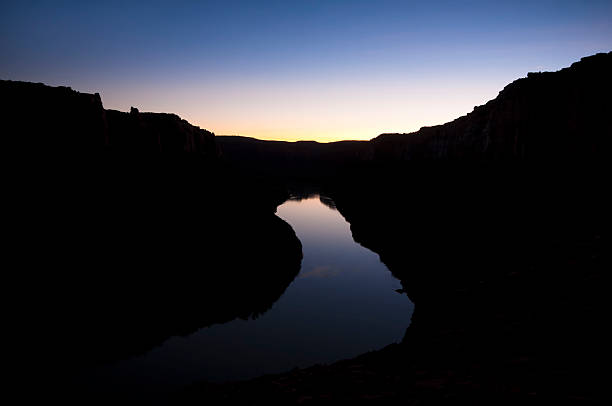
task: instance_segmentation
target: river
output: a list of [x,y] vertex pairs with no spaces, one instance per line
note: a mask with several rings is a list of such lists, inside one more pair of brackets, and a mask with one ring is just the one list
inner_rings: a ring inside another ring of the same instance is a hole
[[[81,375],[80,379],[95,390],[137,394],[165,392],[198,381],[217,382],[246,379],[270,373],[281,373],[296,367],[306,367],[321,363],[328,363],[362,354],[401,340],[410,322],[413,305],[406,295],[398,293],[401,284],[380,261],[378,255],[356,243],[352,238],[349,225],[335,208],[332,200],[315,195],[304,198],[292,198],[277,208],[277,215],[292,226],[303,246],[303,260],[300,272],[281,297],[266,313],[253,320],[236,320],[204,328],[188,336],[171,338],[147,354],[96,368]],[[266,269],[251,269],[261,274],[261,278],[266,278]]]

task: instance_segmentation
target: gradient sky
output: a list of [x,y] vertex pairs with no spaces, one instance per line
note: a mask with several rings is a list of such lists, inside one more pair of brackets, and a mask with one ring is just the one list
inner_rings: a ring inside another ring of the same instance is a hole
[[441,124],[466,113],[495,96],[508,83],[530,71],[557,70],[587,55],[612,50],[612,1],[387,1],[383,0],[323,1],[143,1],[0,1],[0,78],[41,82],[51,85],[66,85],[80,91],[101,93],[105,107],[127,111],[131,105],[143,111],[174,112],[195,124],[219,134],[237,134],[265,139],[312,139],[323,141],[342,139],[369,139],[383,132],[411,132],[425,125]]

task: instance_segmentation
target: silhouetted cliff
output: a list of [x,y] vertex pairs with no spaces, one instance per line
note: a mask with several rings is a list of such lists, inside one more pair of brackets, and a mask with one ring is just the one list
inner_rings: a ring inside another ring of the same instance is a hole
[[1,100],[0,111],[5,138],[3,151],[22,154],[35,153],[46,154],[81,155],[94,152],[111,151],[118,153],[162,153],[173,154],[185,152],[194,153],[213,159],[217,156],[214,134],[194,126],[174,114],[152,113],[140,113],[134,108],[128,113],[104,109],[99,94],[80,93],[67,87],[51,87],[44,84],[12,81],[0,81],[0,90]]
[[[276,206],[288,197],[287,191],[275,184],[236,173],[219,164],[214,134],[189,124],[175,115],[104,110],[99,96],[80,93],[67,88],[20,82],[0,81],[1,106],[0,117],[4,139],[2,150],[8,175],[3,190],[7,197],[3,206],[8,268],[13,294],[12,301],[19,316],[14,336],[21,360],[14,374],[35,372],[45,380],[35,382],[51,393],[66,390],[61,382],[82,367],[101,362],[107,362],[147,351],[171,336],[190,333],[210,324],[261,315],[279,298],[301,268],[301,244],[290,226],[274,214]],[[78,388],[70,391],[78,396]]]
[[212,159],[216,158],[218,152],[216,148],[214,134],[190,124],[176,115],[160,113],[141,113],[133,107],[130,113],[126,113],[113,110],[107,110],[106,115],[108,126],[108,139],[107,146],[115,151],[124,152],[149,152],[176,153],[186,152],[199,154]]
[[383,134],[372,140],[376,158],[382,160],[478,160],[492,161],[507,160],[525,160],[533,162],[560,161],[569,164],[579,161],[605,160],[612,130],[612,102],[609,96],[612,90],[612,84],[609,77],[612,70],[612,52],[583,58],[569,67],[556,72],[531,73],[525,78],[519,79],[505,87],[496,98],[481,106],[475,107],[473,112],[443,125],[425,127],[412,134]]
[[549,403],[604,404],[607,392],[603,371],[608,367],[609,334],[606,330],[607,309],[605,247],[609,239],[608,210],[606,145],[611,134],[611,53],[589,57],[557,73],[532,74],[510,85],[494,100],[453,122],[407,135],[383,135],[371,141],[372,157],[333,177],[323,176],[317,181],[350,224],[354,240],[378,253],[416,306],[402,344],[327,366],[318,366],[239,383],[194,386],[185,396],[188,401],[214,397],[223,401],[250,404],[298,404],[308,401],[318,404],[354,403],[411,404],[534,404]]
[[442,164],[455,163],[470,165],[486,163],[494,165],[511,162],[542,166],[554,165],[563,170],[585,165],[603,165],[607,160],[606,153],[612,133],[612,100],[607,96],[612,90],[608,72],[612,69],[612,52],[587,57],[569,67],[556,72],[533,73],[506,86],[495,99],[474,108],[473,112],[446,124],[424,128],[412,134],[383,134],[369,141],[348,141],[328,143],[267,141],[235,136],[222,136],[217,138],[223,160],[239,170],[289,182],[336,183],[361,173],[382,170],[380,176],[384,179],[390,173],[407,170],[415,165],[435,165],[428,170],[440,170]]
[[67,152],[81,153],[102,148],[107,143],[108,131],[105,113],[99,94],[79,93],[67,87],[51,87],[43,84],[2,80],[0,84],[0,114],[3,130],[3,152],[13,154],[20,153],[25,154]]
[[[173,116],[104,111],[97,96],[81,95],[64,88],[50,90],[27,111],[3,105],[2,122],[12,129],[4,145],[47,151],[84,151],[88,149],[122,152],[106,159],[49,168],[30,159],[25,167],[14,166],[9,197],[9,252],[19,260],[9,274],[24,276],[25,306],[41,333],[19,336],[53,361],[66,360],[73,364],[114,358],[145,350],[173,334],[180,334],[211,323],[260,313],[278,298],[299,268],[300,243],[287,225],[272,215],[274,209],[287,195],[282,182],[306,181],[322,188],[350,223],[354,239],[379,254],[415,304],[415,314],[402,344],[330,366],[316,367],[243,383],[198,386],[186,395],[187,400],[260,404],[302,402],[310,399],[323,403],[376,401],[403,404],[480,404],[601,403],[606,396],[605,367],[608,347],[604,241],[609,241],[606,150],[611,134],[611,53],[586,58],[560,72],[532,74],[507,86],[497,98],[452,122],[410,134],[382,135],[371,141],[323,144],[270,142],[234,137],[218,137],[222,158],[218,163],[207,136]],[[158,151],[201,152],[169,159]],[[265,270],[266,280],[251,270]],[[200,310],[220,307],[220,314]],[[72,110],[82,114],[71,121]]]

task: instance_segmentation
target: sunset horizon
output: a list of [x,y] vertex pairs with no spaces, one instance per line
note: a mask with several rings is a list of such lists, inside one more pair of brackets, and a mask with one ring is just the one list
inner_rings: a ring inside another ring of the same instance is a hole
[[126,111],[133,105],[142,111],[175,113],[193,124],[218,134],[238,135],[267,140],[310,140],[326,142],[350,139],[367,140],[388,132],[412,133],[422,127],[447,123],[494,98],[505,85],[534,71],[556,71],[586,56],[612,49],[611,4],[597,1],[586,4],[570,1],[558,2],[551,8],[547,2],[474,2],[464,6],[451,2],[424,3],[387,1],[381,3],[333,1],[291,5],[272,1],[266,8],[241,0],[232,5],[214,1],[205,3],[179,2],[172,8],[157,2],[123,6],[114,2],[87,5],[69,1],[60,3],[3,4],[0,49],[4,55],[0,68],[1,79],[41,82],[53,86],[67,86],[82,92],[101,94],[105,108]]
[[0,0],[0,120],[4,169],[3,198],[8,300],[16,316],[9,318],[9,370],[21,403],[184,405],[461,405],[602,404],[609,396],[607,370],[608,273],[609,147],[612,131],[612,0],[308,0],[188,0],[164,1]]
[[[301,131],[272,129],[268,130],[249,130],[245,133],[231,133],[221,132],[197,119],[192,119],[188,116],[170,108],[164,111],[151,110],[141,107],[147,103],[136,103],[127,105],[110,105],[105,102],[104,92],[92,89],[83,90],[66,84],[53,84],[53,86],[68,87],[80,92],[100,94],[104,107],[111,110],[126,111],[135,108],[142,112],[175,114],[186,120],[191,124],[212,132],[218,136],[233,136],[251,138],[263,141],[282,141],[286,142],[313,141],[321,143],[326,143],[342,141],[368,141],[382,134],[391,134],[400,133],[407,134],[417,132],[423,128],[446,124],[471,112],[474,108],[485,104],[496,97],[507,85],[519,79],[526,78],[528,74],[536,72],[532,70],[527,72],[522,76],[517,77],[504,84],[496,91],[492,91],[490,96],[480,102],[473,103],[464,110],[449,111],[447,114],[435,121],[419,123],[404,128],[384,129],[365,129],[361,127],[353,131],[337,132],[329,131],[312,132],[305,130]],[[565,65],[545,70],[538,70],[537,72],[554,72],[568,67],[579,60],[571,61]],[[587,57],[593,55],[583,55],[582,58]],[[50,83],[43,83],[49,86]]]

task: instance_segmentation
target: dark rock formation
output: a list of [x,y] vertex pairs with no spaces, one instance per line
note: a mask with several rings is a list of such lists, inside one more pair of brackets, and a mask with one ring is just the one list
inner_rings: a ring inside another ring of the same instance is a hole
[[[87,240],[82,242],[56,235],[56,243],[48,243],[39,254],[44,254],[45,261],[27,261],[28,266],[56,266],[61,263],[62,269],[49,274],[36,275],[36,284],[30,287],[36,298],[47,300],[45,308],[37,309],[38,317],[44,315],[38,327],[57,332],[55,336],[45,338],[45,344],[54,350],[43,358],[48,362],[60,363],[72,373],[81,366],[110,361],[144,353],[174,335],[190,334],[203,327],[240,318],[254,318],[266,312],[281,295],[300,269],[301,246],[292,229],[283,221],[271,213],[230,216],[209,206],[198,216],[164,215],[156,210],[146,215],[136,214],[126,226],[126,218],[117,219],[105,218],[105,224],[86,224],[91,231],[79,235]],[[70,245],[70,252],[57,252],[59,245]],[[147,217],[157,213],[156,222]],[[65,230],[74,233],[73,226]],[[94,231],[101,236],[90,235]]]
[[3,151],[28,155],[35,153],[46,155],[56,154],[69,155],[80,155],[112,151],[116,153],[160,153],[173,154],[186,152],[200,154],[210,160],[218,155],[213,133],[192,125],[174,114],[152,113],[139,113],[138,109],[133,108],[127,113],[104,109],[99,94],[92,95],[78,92],[66,87],[50,87],[43,84],[9,81],[0,81],[2,125],[5,136]]
[[231,166],[247,173],[253,173],[263,177],[281,179],[285,181],[313,182],[318,183],[324,178],[335,177],[350,170],[354,167],[371,160],[373,156],[371,145],[365,141],[344,141],[328,143],[320,143],[312,141],[285,142],[281,141],[264,141],[246,137],[232,136],[217,136],[216,139],[221,151],[221,158]]
[[[220,165],[214,135],[191,125],[175,115],[104,110],[99,96],[36,84],[2,81],[0,120],[4,135],[3,154],[8,176],[2,190],[5,194],[3,228],[6,237],[7,269],[12,289],[11,302],[19,315],[13,338],[20,360],[14,375],[24,374],[47,395],[58,394],[65,399],[65,379],[83,367],[146,352],[171,336],[190,333],[205,326],[238,318],[256,317],[266,311],[281,295],[300,269],[302,246],[290,226],[273,214],[277,205],[289,196],[284,188],[234,172]],[[32,372],[45,379],[32,381]]]
[[[8,133],[7,144],[55,147],[62,145],[129,151],[156,151],[145,158],[127,159],[139,154],[112,154],[112,159],[47,171],[16,166],[15,173],[30,175],[18,190],[11,189],[11,250],[21,261],[12,274],[28,275],[26,285],[38,300],[25,300],[49,322],[38,324],[45,332],[60,324],[58,338],[31,335],[31,344],[67,352],[56,359],[77,360],[80,353],[88,360],[139,351],[136,342],[150,346],[166,337],[211,323],[260,313],[279,296],[299,265],[299,243],[290,229],[271,214],[286,195],[279,182],[307,182],[322,188],[350,223],[355,240],[377,252],[415,303],[415,313],[403,343],[347,361],[239,383],[195,386],[184,395],[185,401],[254,404],[352,401],[406,404],[530,404],[550,402],[599,404],[605,400],[608,335],[603,259],[605,242],[609,241],[606,150],[611,134],[611,53],[591,56],[559,72],[532,74],[509,85],[495,99],[455,121],[411,134],[382,135],[372,141],[324,144],[267,142],[218,136],[223,158],[212,165],[204,135],[172,116],[103,111],[98,97],[81,96],[63,88],[54,90],[71,106],[84,97],[80,112],[93,119],[61,124],[54,117],[70,117],[59,102],[43,119],[52,121],[55,134],[38,141],[43,136],[26,125],[36,115],[3,108],[2,122],[28,131]],[[249,272],[269,263],[273,284]],[[96,336],[117,347],[110,354],[100,350]],[[198,311],[218,304],[225,311],[215,316]],[[61,332],[82,333],[74,347]],[[199,153],[168,157],[158,152],[194,151]],[[209,264],[228,264],[227,272],[217,274]],[[264,294],[251,297],[253,285]],[[93,137],[80,138],[85,127]]]
[[[396,351],[398,359],[404,359],[404,366],[395,363],[403,388],[395,395],[406,399],[416,398],[434,403],[472,403],[488,402],[527,403],[542,399],[595,401],[604,397],[599,369],[605,365],[601,358],[606,346],[601,321],[605,316],[605,296],[601,288],[603,277],[602,236],[607,232],[602,223],[609,201],[601,189],[605,177],[588,169],[574,174],[541,172],[538,167],[511,167],[485,166],[469,169],[449,166],[447,171],[430,173],[414,170],[414,177],[404,181],[400,178],[363,178],[334,195],[337,207],[349,221],[355,240],[381,254],[381,259],[402,282],[403,288],[415,303],[415,312],[404,340],[404,349]],[[433,384],[432,388],[419,388],[422,379]],[[541,393],[543,384],[551,385],[548,394]]]
[[446,124],[424,128],[412,134],[382,134],[369,142],[349,141],[331,143],[262,141],[248,138],[227,136],[217,137],[224,159],[244,169],[262,172],[267,176],[279,176],[320,182],[321,178],[347,175],[356,170],[382,166],[390,168],[407,163],[450,161],[473,164],[483,162],[527,162],[538,165],[561,164],[567,167],[606,161],[606,152],[612,132],[612,104],[608,96],[612,91],[608,73],[612,68],[612,53],[589,56],[560,71],[533,73],[506,86],[497,97],[484,105],[475,107],[473,112]]
[[520,160],[541,163],[545,161],[561,161],[568,165],[583,161],[604,160],[612,129],[612,104],[608,95],[612,92],[612,85],[609,79],[609,73],[612,69],[612,53],[588,56],[568,67],[557,72],[530,73],[527,78],[519,79],[505,87],[496,98],[481,106],[475,107],[474,111],[447,124],[424,128],[412,134],[383,134],[373,140],[376,158],[382,160],[481,160],[489,161],[510,160]]
[[206,157],[215,158],[218,153],[215,142],[214,134],[194,126],[174,114],[152,113],[141,113],[133,107],[129,113],[125,113],[107,109],[106,114],[109,129],[108,146],[115,151],[131,153],[145,152],[152,153],[197,153]]
[[534,404],[549,401],[596,404],[606,398],[604,375],[608,337],[604,321],[607,315],[603,260],[607,229],[603,223],[609,202],[601,188],[604,177],[594,175],[586,182],[583,173],[551,186],[542,174],[517,166],[511,175],[494,167],[481,167],[483,172],[448,166],[449,171],[441,173],[413,172],[415,177],[408,179],[377,173],[363,174],[330,190],[335,205],[350,223],[355,240],[380,254],[381,259],[401,282],[403,289],[415,304],[415,312],[402,344],[329,366],[320,366],[241,383],[196,386],[184,395],[189,400],[213,397],[220,401],[252,404],[277,403],[302,403],[306,398],[315,404],[375,402],[389,404],[409,404],[418,401],[422,404]]
[[561,72],[533,74],[506,87],[495,100],[450,123],[406,135],[383,135],[371,141],[372,158],[318,180],[350,225],[355,240],[378,253],[415,304],[415,312],[402,344],[328,366],[319,366],[240,383],[194,386],[184,397],[189,401],[207,398],[247,404],[291,403],[335,404],[339,403],[434,404],[533,404],[550,403],[599,404],[607,397],[605,380],[609,335],[606,331],[607,310],[604,277],[604,241],[608,241],[607,211],[611,204],[605,186],[608,182],[606,148],[611,132],[611,53],[586,58]]
[[88,94],[76,92],[67,87],[50,87],[40,83],[33,83],[9,81],[0,81],[0,114],[3,136],[3,153],[9,155],[18,153],[25,155],[31,154],[74,153],[80,154],[101,149],[108,143],[108,127],[104,110],[99,94]]

